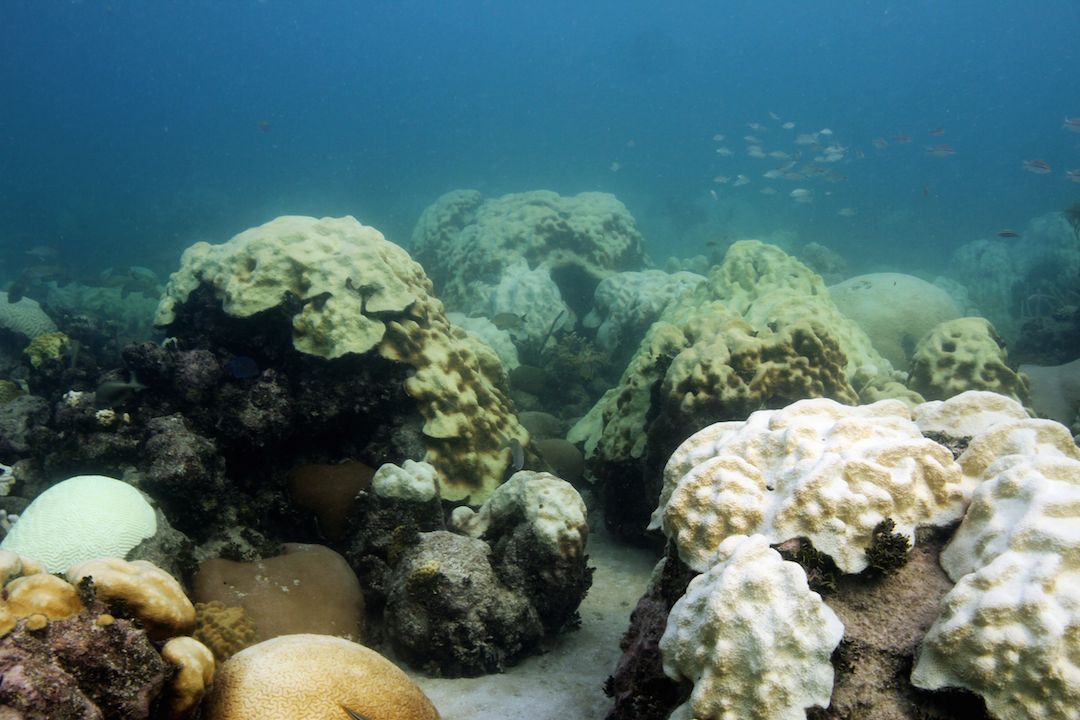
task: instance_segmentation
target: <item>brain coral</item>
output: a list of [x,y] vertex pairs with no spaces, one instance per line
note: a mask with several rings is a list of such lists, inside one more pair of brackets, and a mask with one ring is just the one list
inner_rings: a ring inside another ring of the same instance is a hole
[[548,190],[518,193],[485,200],[477,191],[458,190],[441,197],[423,213],[412,235],[413,251],[439,289],[440,296],[454,309],[483,309],[491,288],[498,284],[501,271],[520,257],[528,261],[530,268],[546,267],[566,294],[569,286],[587,285],[588,295],[581,300],[585,310],[598,281],[613,271],[634,269],[644,261],[643,240],[628,209],[611,194],[589,192],[566,198]]
[[44,312],[35,300],[28,298],[20,298],[16,303],[9,302],[6,292],[0,291],[0,329],[4,329],[30,339],[49,333],[56,332],[57,327],[50,317]]
[[299,634],[283,636],[262,642],[233,655],[219,670],[204,710],[205,720],[246,720],[259,717],[313,720],[346,720],[346,708],[369,720],[439,720],[439,714],[421,690],[399,669],[376,652],[356,643],[330,636]]
[[693,570],[706,570],[716,549],[729,535],[762,534],[775,543],[804,536],[820,551],[829,555],[843,572],[860,572],[868,566],[867,555],[874,529],[884,519],[894,520],[896,531],[912,539],[916,525],[945,525],[961,516],[966,500],[960,468],[946,448],[923,437],[903,402],[887,400],[864,406],[848,407],[827,399],[801,400],[780,410],[755,412],[744,422],[724,422],[709,426],[687,439],[668,460],[659,506],[652,516],[652,527],[662,527],[678,548],[680,558]]
[[511,457],[507,445],[511,438],[527,444],[528,434],[515,418],[499,357],[485,344],[473,342],[465,332],[449,323],[424,271],[404,250],[384,239],[381,233],[350,218],[322,218],[283,217],[249,230],[218,246],[198,242],[184,253],[180,270],[172,275],[157,314],[158,325],[172,324],[197,286],[209,288],[228,316],[245,317],[284,305],[290,295],[299,301],[299,309],[291,319],[293,345],[298,351],[330,359],[371,352],[415,369],[404,385],[424,420],[425,459],[438,469],[444,498],[481,502],[501,480]]
[[1,543],[0,547],[41,561],[49,572],[63,572],[76,563],[102,557],[123,557],[142,541],[154,535],[158,528],[154,510],[141,493],[132,486],[119,480],[102,476],[75,476],[55,485],[37,497],[26,509]]
[[675,710],[670,717],[682,720],[724,720],[731,718],[754,720],[804,720],[806,707],[829,705],[834,675],[830,657],[843,636],[843,626],[834,612],[808,586],[806,576],[800,565],[783,560],[763,536],[731,536],[717,548],[716,559],[704,573],[691,580],[684,596],[672,607],[660,645],[665,673],[674,679],[688,678],[695,684],[689,701]]
[[1028,405],[1030,392],[1027,379],[1008,366],[1005,344],[988,320],[980,317],[967,317],[942,322],[921,339],[916,347],[911,364],[908,386],[929,400],[941,400],[968,390],[989,390],[1016,399]]

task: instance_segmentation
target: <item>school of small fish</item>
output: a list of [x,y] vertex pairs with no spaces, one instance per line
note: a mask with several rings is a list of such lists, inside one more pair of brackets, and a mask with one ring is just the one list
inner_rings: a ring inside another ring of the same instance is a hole
[[[817,196],[829,196],[831,192],[822,193],[800,185],[810,181],[842,182],[848,177],[838,169],[852,162],[865,159],[868,152],[883,153],[891,147],[908,145],[914,142],[913,135],[900,133],[872,138],[872,152],[837,139],[833,130],[827,127],[816,131],[796,130],[798,124],[770,110],[771,124],[754,121],[746,122],[745,127],[749,132],[741,137],[744,144],[741,152],[734,150],[729,133],[717,133],[712,136],[715,155],[726,160],[719,160],[717,165],[738,164],[738,170],[747,167],[740,158],[745,157],[755,161],[780,161],[774,165],[754,173],[736,173],[725,167],[725,172],[712,176],[713,186],[708,191],[713,200],[720,201],[722,194],[715,186],[735,188],[751,184],[756,177],[769,183],[782,182],[800,183],[799,187],[782,193],[770,184],[756,189],[760,195],[785,195],[795,204],[812,204]],[[952,144],[936,141],[947,134],[946,127],[937,126],[926,129],[926,135],[934,140],[923,146],[926,156],[945,159],[957,155],[958,151]],[[1036,158],[1019,160],[1020,169],[1039,175],[1051,175],[1054,170],[1048,161]],[[1080,134],[1080,116],[1066,116],[1062,128],[1068,132]],[[835,214],[849,219],[858,215],[858,208],[842,206]],[[1080,184],[1080,168],[1064,171],[1064,180]],[[1014,230],[1004,229],[996,234],[1002,238],[1020,237]],[[923,196],[929,195],[929,186],[922,186]],[[776,148],[781,143],[785,149]]]

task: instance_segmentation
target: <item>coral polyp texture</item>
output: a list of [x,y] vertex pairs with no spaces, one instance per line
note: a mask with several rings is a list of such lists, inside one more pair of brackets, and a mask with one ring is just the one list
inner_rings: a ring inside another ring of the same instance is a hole
[[924,336],[917,344],[911,363],[908,386],[930,400],[942,400],[968,390],[987,390],[1011,397],[1024,404],[1030,402],[1030,391],[1028,379],[1008,366],[1005,343],[987,319],[979,317],[964,317],[940,323]]
[[852,408],[824,398],[799,401],[777,411],[756,411],[744,422],[721,422],[691,435],[672,455],[664,471],[664,487],[650,526],[659,527],[676,543],[681,560],[698,572],[708,569],[713,553],[729,535],[760,534],[777,543],[800,537],[807,538],[817,550],[830,556],[842,571],[852,573],[865,570],[875,527],[886,519],[895,522],[895,532],[912,539],[917,525],[944,525],[961,517],[966,499],[961,471],[948,449],[922,436],[905,404],[891,399]]
[[[444,498],[466,498],[478,504],[500,483],[511,456],[506,447],[512,438],[524,444],[529,437],[514,415],[500,361],[493,351],[450,324],[423,270],[405,251],[351,217],[321,219],[287,216],[243,232],[221,246],[197,243],[184,252],[180,269],[172,275],[157,314],[157,324],[170,328],[179,321],[196,289],[204,287],[228,318],[264,317],[269,325],[288,319],[293,348],[301,353],[331,360],[357,356],[403,364],[410,369],[403,385],[423,419],[425,459],[437,468]],[[189,332],[190,320],[178,324],[179,332]],[[274,329],[263,329],[263,335],[274,336]],[[244,347],[233,352],[251,352]]]
[[1,543],[0,547],[41,561],[49,572],[62,572],[76,563],[101,557],[124,557],[141,542],[153,536],[157,530],[155,511],[140,491],[125,482],[104,476],[87,475],[72,477],[53,486],[37,497],[26,509]]
[[440,295],[453,309],[484,308],[492,288],[499,284],[501,272],[522,257],[533,270],[543,266],[554,276],[562,275],[566,281],[556,280],[565,295],[570,287],[587,286],[589,297],[597,282],[612,272],[637,269],[644,261],[643,240],[630,213],[618,199],[607,193],[586,192],[575,196],[562,196],[550,191],[533,191],[486,199],[476,190],[457,190],[442,196],[423,212],[411,236],[414,252],[437,285]]
[[995,718],[1029,719],[1077,717],[1080,704],[1080,669],[1078,639],[1080,635],[1080,461],[1080,453],[1066,428],[1050,421],[1020,420],[998,424],[974,439],[959,461],[977,485],[963,521],[941,556],[941,564],[957,585],[944,597],[941,615],[928,631],[912,675],[912,683],[922,688],[962,687],[981,695]]
[[688,702],[676,708],[670,717],[678,720],[736,718],[751,720],[804,720],[807,707],[828,707],[835,673],[829,658],[843,636],[843,626],[837,616],[807,584],[806,575],[800,565],[783,560],[764,537],[734,535],[720,545],[708,570],[691,580],[685,594],[673,605],[660,644],[665,674],[675,679],[688,679],[695,685]]
[[52,319],[46,314],[37,301],[24,297],[12,302],[6,292],[0,291],[0,328],[22,336],[27,339],[32,339],[45,334],[56,332],[58,328]]
[[371,720],[439,720],[439,714],[423,692],[397,667],[374,651],[356,643],[332,636],[309,634],[298,634],[274,638],[242,650],[221,666],[203,713],[205,720],[247,720],[254,717],[340,719],[350,717],[345,707],[357,716]]

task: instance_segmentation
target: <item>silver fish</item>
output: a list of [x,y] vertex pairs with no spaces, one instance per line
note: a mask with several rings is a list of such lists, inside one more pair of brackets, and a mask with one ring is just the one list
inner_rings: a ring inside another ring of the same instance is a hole
[[504,443],[503,447],[509,449],[511,453],[511,466],[515,472],[521,470],[524,466],[525,459],[524,454],[524,449],[520,441],[515,438],[511,438]]

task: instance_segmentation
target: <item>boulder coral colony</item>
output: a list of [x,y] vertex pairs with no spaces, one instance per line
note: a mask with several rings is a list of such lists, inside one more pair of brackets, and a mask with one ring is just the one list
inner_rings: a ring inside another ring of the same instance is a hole
[[0,715],[24,718],[438,718],[436,707],[383,653],[426,674],[456,677],[498,672],[547,647],[582,622],[577,609],[592,584],[587,537],[602,526],[619,541],[654,547],[660,560],[633,614],[605,692],[613,699],[609,719],[1075,717],[1080,703],[1079,451],[1070,430],[1080,402],[1063,337],[1023,327],[1020,355],[1054,366],[1019,374],[994,323],[978,314],[955,280],[932,283],[896,273],[849,277],[833,285],[781,248],[752,240],[735,242],[706,274],[653,267],[629,211],[610,194],[530,192],[490,199],[464,189],[447,194],[422,213],[408,252],[353,218],[280,217],[220,244],[198,243],[187,249],[156,304],[157,336],[119,347],[99,330],[110,310],[79,311],[26,299],[0,305],[4,378],[0,383]]

